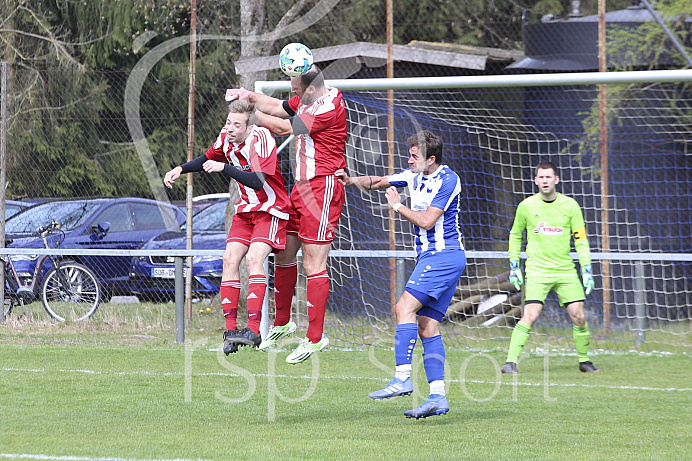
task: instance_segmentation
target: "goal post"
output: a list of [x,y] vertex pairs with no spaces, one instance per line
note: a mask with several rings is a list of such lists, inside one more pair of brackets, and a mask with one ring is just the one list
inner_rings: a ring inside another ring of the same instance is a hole
[[[592,334],[592,346],[611,350],[676,348],[692,346],[692,230],[692,70],[343,80],[327,80],[326,84],[343,90],[349,126],[346,154],[349,171],[354,175],[386,175],[390,164],[401,170],[407,167],[406,137],[423,128],[437,133],[445,144],[443,161],[458,173],[462,181],[460,223],[467,252],[467,266],[442,325],[448,342],[459,346],[505,348],[515,322],[521,317],[521,295],[508,281],[507,238],[518,202],[535,192],[533,169],[540,160],[551,160],[559,166],[561,182],[557,190],[576,199],[584,213],[598,288],[586,299],[586,311]],[[391,300],[393,287],[400,294],[415,262],[412,228],[409,222],[394,216],[396,251],[389,250],[390,216],[383,192],[348,188],[346,202],[329,259],[332,293],[329,302],[325,330],[336,345],[352,347],[392,343]],[[572,346],[571,320],[552,294],[533,330],[554,345]],[[606,84],[608,188],[602,187],[598,87]],[[287,93],[291,82],[256,82],[255,90],[265,94]],[[388,153],[388,90],[393,90],[394,158]],[[295,308],[299,322],[307,324],[303,296],[299,288]],[[610,293],[604,294],[601,268],[607,261]]]

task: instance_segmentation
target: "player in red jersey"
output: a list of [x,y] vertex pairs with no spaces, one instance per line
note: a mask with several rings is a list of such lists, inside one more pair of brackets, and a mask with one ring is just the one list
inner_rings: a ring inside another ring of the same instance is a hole
[[297,328],[291,317],[291,304],[297,277],[297,252],[302,246],[303,264],[307,278],[307,301],[309,324],[306,339],[285,360],[289,363],[299,363],[326,347],[330,340],[323,334],[325,310],[330,290],[327,269],[327,258],[345,199],[344,189],[334,176],[335,171],[346,168],[345,151],[347,128],[345,106],[340,90],[326,87],[321,69],[315,65],[304,75],[291,78],[293,97],[286,101],[241,89],[227,89],[226,99],[248,100],[256,105],[258,112],[258,123],[278,135],[284,136],[294,134],[296,138],[294,173],[296,182],[292,190],[286,249],[278,254],[275,261],[276,319],[269,334],[260,345],[260,349],[265,349]]
[[[166,174],[164,182],[167,187],[171,188],[175,180],[183,173],[199,171],[210,173],[222,172],[235,180],[241,197],[235,205],[236,210],[229,233],[223,259],[223,272],[220,292],[226,325],[224,336],[224,353],[229,354],[237,351],[239,345],[258,347],[262,341],[259,332],[262,310],[267,284],[264,262],[270,252],[282,251],[286,245],[286,227],[289,216],[288,211],[289,199],[279,167],[275,140],[268,129],[254,125],[255,106],[247,101],[235,101],[230,104],[228,118],[215,143],[205,154],[183,165],[175,167]],[[237,331],[237,311],[240,292],[240,277],[239,266],[245,256],[249,274],[249,282],[247,302],[248,320],[247,327]]]

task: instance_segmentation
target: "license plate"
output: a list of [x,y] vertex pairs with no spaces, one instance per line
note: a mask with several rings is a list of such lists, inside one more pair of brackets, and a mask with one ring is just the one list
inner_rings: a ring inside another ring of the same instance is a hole
[[[155,278],[175,279],[175,267],[155,267],[151,269],[151,276]],[[187,268],[184,268],[184,272],[183,276],[187,276]]]

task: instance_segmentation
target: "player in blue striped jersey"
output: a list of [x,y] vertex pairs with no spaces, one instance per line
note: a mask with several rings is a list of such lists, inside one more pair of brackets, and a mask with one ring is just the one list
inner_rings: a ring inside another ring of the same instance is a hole
[[[341,169],[335,173],[345,186],[354,185],[363,189],[372,190],[387,188],[385,195],[390,206],[404,218],[414,224],[417,259],[416,265],[406,285],[404,292],[394,308],[397,322],[395,341],[395,354],[396,366],[394,379],[382,389],[368,394],[371,399],[384,399],[411,394],[414,388],[410,378],[413,351],[418,335],[423,343],[423,363],[430,387],[430,396],[421,406],[403,413],[408,417],[419,418],[448,413],[449,407],[445,394],[444,372],[445,352],[439,328],[439,324],[446,312],[466,263],[461,231],[459,227],[459,196],[461,189],[460,178],[452,169],[442,163],[443,144],[439,138],[428,131],[422,131],[408,138],[410,168],[398,173],[387,176],[372,176],[350,177]],[[411,198],[410,208],[403,205],[396,187],[408,187]]]

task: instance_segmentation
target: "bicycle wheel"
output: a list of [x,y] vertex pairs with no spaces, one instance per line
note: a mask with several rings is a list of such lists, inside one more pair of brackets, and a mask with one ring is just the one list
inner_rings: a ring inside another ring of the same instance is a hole
[[71,261],[61,262],[59,269],[55,267],[50,270],[43,281],[41,287],[41,297],[44,308],[50,316],[61,322],[68,320],[73,321],[80,321],[90,317],[95,313],[99,306],[101,295],[100,285],[92,271],[84,265]]

